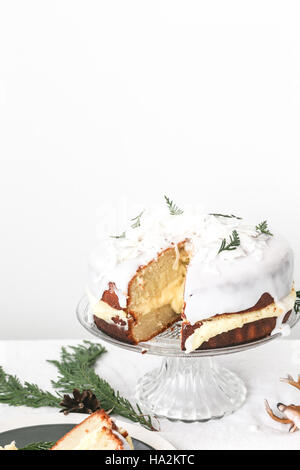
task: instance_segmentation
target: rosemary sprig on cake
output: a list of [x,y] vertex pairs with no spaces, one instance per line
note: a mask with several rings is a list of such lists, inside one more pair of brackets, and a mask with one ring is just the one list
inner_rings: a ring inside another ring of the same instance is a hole
[[139,215],[132,219],[130,220],[134,222],[131,226],[131,228],[136,228],[140,226],[141,225],[140,221],[141,223],[141,218],[144,212],[144,209]]
[[266,220],[262,222],[255,227],[257,229],[255,230],[261,233],[261,234],[265,234],[271,236],[273,236],[273,234],[269,231],[268,226],[268,224]]
[[218,254],[222,252],[228,250],[228,251],[235,250],[239,245],[240,247],[240,239],[237,231],[235,230],[234,229],[231,236],[230,234],[230,240],[227,244],[226,238],[223,239],[221,243],[221,245],[219,249]]
[[208,214],[216,217],[232,218],[239,219],[237,220],[242,220],[242,218],[234,215],[233,214],[227,215],[228,214],[213,213]]
[[166,203],[169,209],[170,214],[173,215],[179,215],[183,214],[183,210],[178,207],[175,203],[166,196],[164,196]]
[[[13,406],[25,406],[36,408],[46,406],[66,409],[66,399],[63,394],[73,393],[75,388],[79,392],[87,391],[94,402],[93,393],[104,411],[118,414],[140,424],[148,429],[154,430],[150,415],[144,415],[138,405],[134,408],[130,402],[111,387],[109,383],[97,375],[93,368],[97,360],[107,350],[100,344],[96,344],[85,340],[82,344],[61,349],[60,360],[52,360],[48,361],[58,369],[59,376],[57,381],[52,381],[53,387],[57,390],[56,394],[51,393],[43,390],[37,385],[32,383],[26,382],[22,384],[18,377],[7,373],[0,367],[0,403],[7,404]],[[85,397],[77,395],[81,400]]]

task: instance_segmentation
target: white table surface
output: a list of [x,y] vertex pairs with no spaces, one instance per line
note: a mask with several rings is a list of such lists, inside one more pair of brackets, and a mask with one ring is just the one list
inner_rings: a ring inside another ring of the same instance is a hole
[[[162,436],[179,449],[300,449],[300,430],[292,434],[288,433],[288,426],[272,421],[266,414],[264,408],[264,397],[274,408],[277,402],[300,404],[300,391],[286,384],[281,383],[279,379],[289,373],[296,376],[300,371],[300,340],[280,339],[262,347],[242,353],[222,357],[217,360],[239,374],[247,384],[248,396],[245,405],[235,413],[220,420],[203,423],[191,423],[171,422],[166,419],[160,419]],[[43,388],[51,390],[50,379],[56,377],[56,369],[45,360],[58,358],[61,345],[78,344],[81,340],[41,340],[39,341],[0,341],[0,363],[7,372],[18,375],[20,379],[34,382]],[[105,345],[108,351],[98,362],[96,369],[99,374],[110,382],[112,386],[129,399],[133,399],[135,385],[138,378],[146,372],[160,363],[160,358],[148,355],[143,355],[119,349],[109,345]],[[47,420],[47,413],[53,413],[54,409],[48,408],[33,409],[24,407],[15,408],[0,404],[0,420],[16,419],[19,414],[34,414],[45,415],[45,424]]]

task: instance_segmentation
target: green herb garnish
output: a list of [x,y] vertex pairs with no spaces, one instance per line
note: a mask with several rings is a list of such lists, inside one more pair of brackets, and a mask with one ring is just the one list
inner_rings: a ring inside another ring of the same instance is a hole
[[268,225],[266,220],[259,224],[255,227],[257,231],[263,234],[270,235],[268,236],[273,236],[273,235],[268,229]]
[[178,207],[178,206],[166,196],[164,196],[166,203],[169,209],[170,214],[173,215],[181,215],[183,212],[183,210],[179,208]]
[[226,238],[223,239],[219,250],[218,253],[218,254],[223,251],[228,250],[235,250],[239,245],[240,247],[240,241],[238,233],[236,230],[233,230],[232,235],[230,235],[230,239],[229,243],[226,242]]
[[242,220],[242,218],[234,215],[232,214],[228,215],[224,214],[212,213],[208,214],[216,217],[234,218],[240,220]]
[[132,228],[136,228],[140,226],[140,224],[141,218],[144,212],[144,209],[139,215],[132,219],[130,220],[134,222],[135,223],[131,225]]

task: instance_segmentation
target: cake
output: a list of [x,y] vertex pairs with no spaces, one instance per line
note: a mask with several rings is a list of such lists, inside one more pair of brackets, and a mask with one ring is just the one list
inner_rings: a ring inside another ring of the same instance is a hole
[[287,329],[286,323],[293,308],[296,296],[293,284],[293,253],[287,241],[268,227],[267,221],[250,224],[235,215],[211,213],[195,208],[180,209],[166,197],[166,203],[159,208],[143,210],[130,222],[124,232],[103,234],[90,259],[90,276],[87,290],[90,304],[91,320],[98,328],[110,336],[127,343],[136,344],[149,340],[179,321],[181,322],[181,348],[189,352],[199,349],[208,349],[232,346],[263,338],[277,331]]
[[0,451],[3,450],[8,451],[9,449],[9,451],[13,450],[14,451],[19,449],[16,446],[15,441],[12,441],[11,443],[4,446],[0,446]]
[[116,426],[114,422],[103,410],[100,410],[95,412],[61,438],[50,450],[133,450],[133,445],[131,439],[126,431]]

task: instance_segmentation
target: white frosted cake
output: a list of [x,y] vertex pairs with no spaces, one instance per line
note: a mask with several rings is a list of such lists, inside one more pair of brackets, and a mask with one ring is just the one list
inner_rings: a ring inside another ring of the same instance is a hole
[[135,344],[148,340],[163,331],[175,322],[182,320],[182,348],[189,352],[200,348],[205,349],[232,346],[268,336],[278,329],[282,329],[295,303],[295,291],[293,285],[293,253],[287,241],[269,228],[266,221],[252,225],[233,215],[205,213],[201,210],[188,208],[181,210],[167,198],[160,209],[145,210],[132,220],[121,234],[104,235],[90,259],[90,276],[88,291],[93,322],[107,334],[126,342]]

